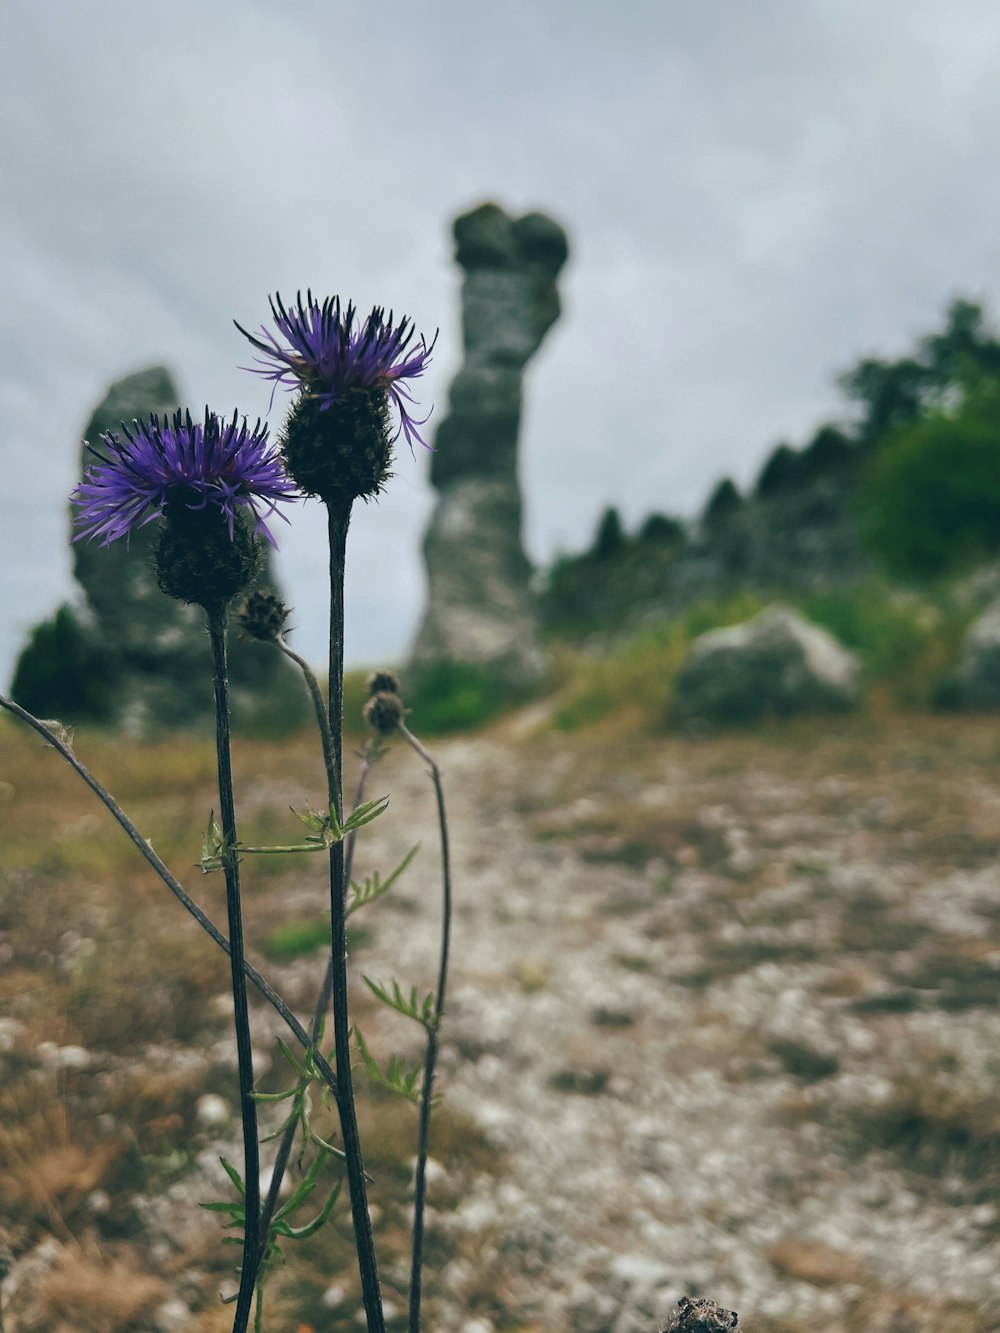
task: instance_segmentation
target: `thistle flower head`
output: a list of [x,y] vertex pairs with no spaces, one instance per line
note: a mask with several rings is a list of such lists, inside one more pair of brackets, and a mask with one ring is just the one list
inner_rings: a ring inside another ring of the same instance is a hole
[[193,422],[189,412],[161,420],[156,416],[101,436],[101,446],[87,445],[98,464],[89,468],[71,498],[77,509],[76,522],[80,529],[75,539],[101,537],[104,546],[163,514],[167,505],[201,511],[214,506],[225,520],[232,540],[237,513],[241,508],[253,514],[254,532],[262,534],[273,547],[275,542],[265,520],[277,511],[277,504],[295,499],[295,488],[286,475],[277,449],[269,443],[267,427],[258,422],[252,430],[237,414],[227,423],[206,408],[204,422]]
[[277,336],[262,325],[260,338],[235,325],[264,356],[255,358],[259,365],[247,369],[290,388],[300,387],[325,410],[355,390],[386,393],[400,413],[395,439],[401,432],[412,449],[414,441],[426,444],[418,429],[428,418],[413,417],[413,396],[404,381],[419,379],[430,360],[436,338],[428,345],[423,335],[417,340],[414,323],[405,317],[396,324],[391,310],[387,317],[383,307],[375,307],[365,320],[361,321],[352,302],[344,310],[339,295],[319,303],[308,290],[304,302],[300,292],[293,307],[287,309],[277,293],[270,303]]

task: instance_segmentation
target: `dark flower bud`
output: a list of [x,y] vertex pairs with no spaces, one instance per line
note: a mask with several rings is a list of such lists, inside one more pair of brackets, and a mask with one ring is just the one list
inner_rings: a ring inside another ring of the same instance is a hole
[[392,451],[388,394],[382,389],[355,388],[330,403],[305,391],[298,395],[282,429],[280,445],[288,474],[306,494],[317,496],[332,507],[348,506],[357,498],[370,499],[380,493],[389,477]]
[[364,720],[381,736],[389,735],[399,727],[403,720],[404,712],[402,701],[397,694],[384,691],[375,694],[369,699],[363,710]]
[[377,670],[370,675],[367,682],[367,691],[370,696],[383,692],[398,695],[400,694],[400,681],[394,673],[384,670]]
[[188,494],[173,492],[167,497],[154,552],[154,568],[159,588],[168,596],[209,609],[223,605],[245,590],[263,568],[263,551],[241,509],[231,519],[232,533],[225,515],[212,505],[191,508],[191,502],[198,498]]
[[271,590],[259,590],[249,594],[237,614],[237,621],[244,634],[251,638],[264,642],[275,642],[282,634],[290,611],[279,596]]

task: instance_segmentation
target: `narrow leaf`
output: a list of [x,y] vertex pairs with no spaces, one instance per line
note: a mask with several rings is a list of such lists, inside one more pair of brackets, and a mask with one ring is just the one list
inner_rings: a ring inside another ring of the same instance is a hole
[[220,1161],[224,1169],[241,1196],[245,1199],[246,1195],[246,1191],[244,1183],[240,1175],[233,1165],[224,1157],[220,1157]]

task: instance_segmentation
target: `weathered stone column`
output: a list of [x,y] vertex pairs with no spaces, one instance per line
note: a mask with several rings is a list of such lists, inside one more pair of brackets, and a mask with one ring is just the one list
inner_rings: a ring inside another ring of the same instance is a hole
[[436,432],[430,479],[440,495],[423,544],[429,583],[429,603],[414,646],[409,672],[419,677],[422,669],[443,661],[480,666],[512,690],[538,681],[545,669],[530,585],[531,568],[522,545],[522,501],[516,468],[524,368],[561,312],[556,280],[569,252],[563,228],[539,212],[512,219],[496,204],[485,204],[455,220],[456,260],[465,273],[462,291],[464,362],[450,388],[448,413]]
[[[75,643],[85,670],[100,676],[106,698],[105,721],[133,735],[211,723],[214,713],[209,648],[202,609],[173,600],[159,592],[152,566],[151,548],[157,526],[154,522],[103,548],[97,541],[79,541],[72,544],[73,569],[78,588],[73,607],[61,610],[75,628]],[[235,725],[281,732],[306,722],[308,701],[297,673],[273,647],[243,641],[233,630],[230,643],[231,703]],[[99,446],[101,432],[121,430],[121,423],[175,412],[181,399],[169,371],[155,366],[113,383],[85,426],[84,439]],[[45,625],[37,626],[17,665],[13,693],[27,705],[70,722],[88,716],[82,705],[87,693],[81,687],[79,715],[71,700],[64,703],[65,683],[47,691],[46,678],[61,668],[45,645]],[[260,584],[274,587],[270,551]],[[81,452],[81,473],[95,461],[84,446]]]

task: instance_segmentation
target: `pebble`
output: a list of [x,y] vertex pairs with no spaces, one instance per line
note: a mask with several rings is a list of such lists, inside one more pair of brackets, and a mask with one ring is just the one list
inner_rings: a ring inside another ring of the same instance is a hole
[[207,1093],[199,1097],[196,1106],[196,1114],[198,1122],[207,1129],[217,1129],[227,1124],[231,1118],[231,1109],[226,1100],[217,1094]]

